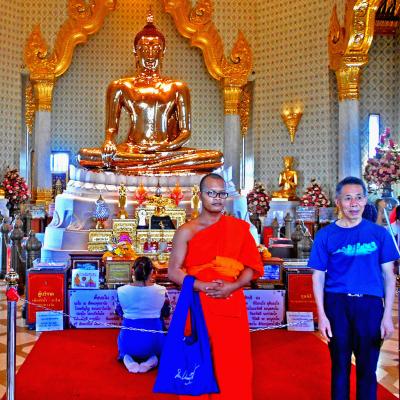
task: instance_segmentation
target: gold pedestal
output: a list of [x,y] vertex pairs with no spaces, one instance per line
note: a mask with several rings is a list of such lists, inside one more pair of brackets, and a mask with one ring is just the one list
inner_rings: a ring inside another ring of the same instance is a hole
[[43,188],[37,188],[34,192],[34,197],[36,200],[36,205],[43,205],[47,206],[53,202],[52,190],[51,189]]

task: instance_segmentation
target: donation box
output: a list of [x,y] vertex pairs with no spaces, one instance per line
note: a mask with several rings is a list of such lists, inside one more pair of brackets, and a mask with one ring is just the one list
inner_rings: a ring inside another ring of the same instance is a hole
[[313,312],[314,321],[317,317],[317,309],[313,293],[312,276],[312,270],[308,268],[285,268],[287,284],[287,301],[288,305],[287,307],[288,311]]
[[[27,323],[30,328],[34,328],[36,323],[36,312],[53,310],[66,312],[67,275],[68,267],[57,268],[35,267],[27,270],[27,288],[26,295],[29,302],[27,308]],[[66,322],[64,317],[64,327]]]

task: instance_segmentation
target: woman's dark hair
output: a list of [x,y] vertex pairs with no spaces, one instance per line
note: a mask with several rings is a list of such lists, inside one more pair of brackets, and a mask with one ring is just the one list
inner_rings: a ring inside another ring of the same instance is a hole
[[143,256],[136,259],[133,266],[133,270],[136,282],[137,281],[145,282],[147,280],[151,273],[153,269],[153,265],[151,259]]

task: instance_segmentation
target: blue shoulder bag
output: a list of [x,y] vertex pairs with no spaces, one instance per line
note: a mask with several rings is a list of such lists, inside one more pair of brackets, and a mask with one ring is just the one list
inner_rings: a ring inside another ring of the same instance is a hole
[[[194,277],[189,275],[185,277],[172,319],[161,356],[157,378],[153,389],[154,393],[165,393],[194,396],[211,393],[219,393],[218,385],[215,378],[209,339],[198,292],[193,291]],[[191,318],[191,336],[185,336],[184,332],[189,310]]]

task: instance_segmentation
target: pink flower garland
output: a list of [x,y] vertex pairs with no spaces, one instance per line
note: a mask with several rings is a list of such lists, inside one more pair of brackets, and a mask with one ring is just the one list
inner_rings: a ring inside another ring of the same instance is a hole
[[330,205],[330,201],[322,190],[321,186],[316,182],[316,179],[312,179],[311,182],[303,196],[301,197],[300,202],[302,206],[328,207]]
[[15,205],[26,202],[29,197],[29,192],[28,187],[23,177],[21,177],[16,169],[10,170],[9,168],[6,173],[2,185],[5,191],[5,198],[11,203]]
[[390,135],[390,130],[388,127],[380,137],[380,141],[376,149],[376,153],[375,157],[368,159],[364,172],[364,177],[367,182],[377,185],[379,188],[396,183],[400,181],[400,150],[398,145],[391,139],[389,139]]
[[266,193],[263,184],[259,183],[255,183],[253,190],[248,193],[247,198],[247,204],[248,210],[251,214],[266,215],[270,208],[269,204],[271,200],[270,196]]

